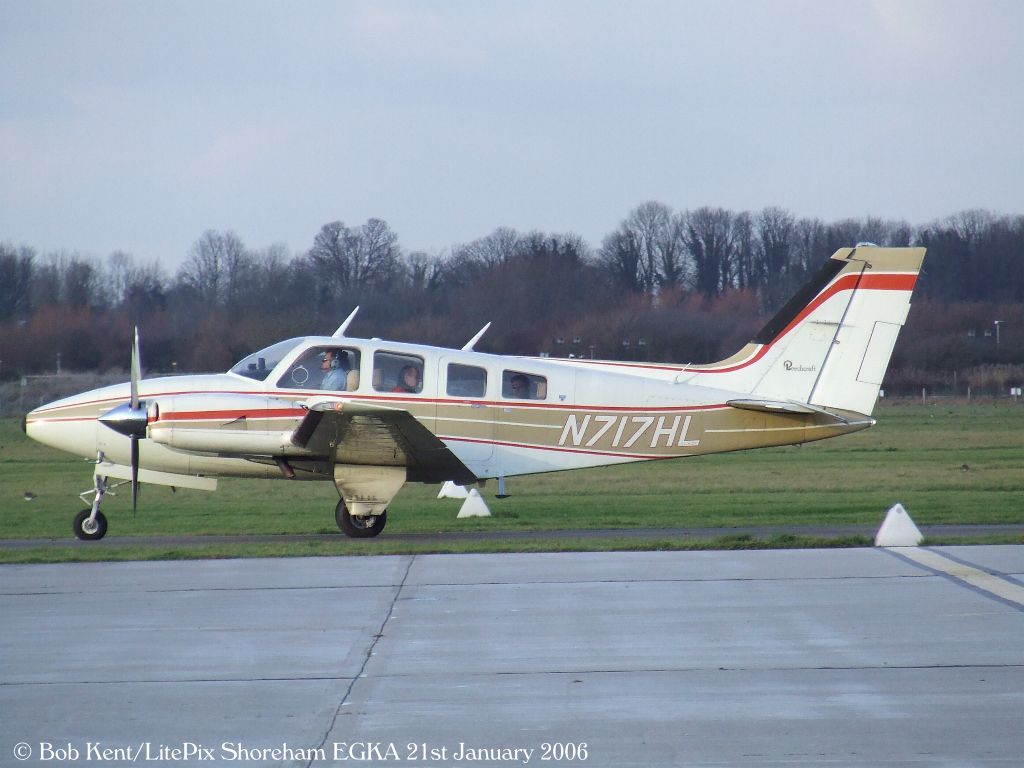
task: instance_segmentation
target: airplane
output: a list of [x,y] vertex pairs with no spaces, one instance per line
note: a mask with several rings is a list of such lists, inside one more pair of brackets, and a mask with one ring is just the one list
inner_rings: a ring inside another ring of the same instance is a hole
[[405,482],[467,484],[530,474],[810,442],[863,430],[876,422],[871,416],[899,332],[905,321],[926,249],[860,245],[839,249],[746,346],[729,358],[710,364],[680,364],[505,356],[474,350],[489,323],[460,349],[346,336],[358,306],[332,335],[291,338],[255,352],[221,374],[142,379],[137,328],[132,350],[130,381],[57,400],[27,413],[22,426],[31,439],[95,461],[91,506],[74,517],[73,532],[82,540],[101,540],[108,528],[100,506],[112,480],[131,484],[134,511],[140,482],[214,491],[219,477],[333,481],[340,496],[334,515],[342,532],[357,539],[378,536],[385,527],[388,507]]

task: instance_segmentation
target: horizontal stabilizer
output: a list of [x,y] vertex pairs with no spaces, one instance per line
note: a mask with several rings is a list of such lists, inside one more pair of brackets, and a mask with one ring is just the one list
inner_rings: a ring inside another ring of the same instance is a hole
[[806,404],[788,401],[776,400],[735,399],[727,401],[727,405],[738,409],[774,413],[780,412],[809,414],[820,413],[821,409],[810,406]]
[[[189,475],[156,471],[140,468],[137,473],[139,482],[151,484],[210,491],[215,491],[218,483],[217,479],[193,475]],[[97,465],[95,474],[112,478],[127,480],[132,480],[132,472],[131,467],[124,465],[104,463]]]
[[[844,416],[815,405],[793,401],[761,399],[736,399],[727,401],[727,405],[738,409],[777,414],[782,413],[803,414],[825,416],[833,423],[840,424],[863,423],[860,419],[852,421]],[[867,418],[867,422],[873,424],[875,420]]]

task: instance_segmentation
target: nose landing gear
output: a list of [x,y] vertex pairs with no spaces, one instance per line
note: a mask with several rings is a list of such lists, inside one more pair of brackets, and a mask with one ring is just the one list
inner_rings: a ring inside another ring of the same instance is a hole
[[[90,503],[88,496],[92,495],[91,506],[80,511],[75,517],[73,523],[73,532],[78,539],[86,541],[95,541],[103,538],[107,531],[107,520],[100,508],[103,499],[108,492],[115,496],[113,489],[129,481],[116,483],[112,485],[108,483],[108,477],[96,473],[94,477],[94,487],[79,494],[83,502]],[[101,450],[97,456],[96,465],[98,469],[104,460],[104,455]]]

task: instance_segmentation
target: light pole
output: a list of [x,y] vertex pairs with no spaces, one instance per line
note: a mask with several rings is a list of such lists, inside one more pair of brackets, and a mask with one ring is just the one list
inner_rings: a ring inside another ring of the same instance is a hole
[[1000,326],[1005,322],[1002,320],[996,320],[992,322],[994,322],[996,334],[996,344],[998,348],[1000,344]]

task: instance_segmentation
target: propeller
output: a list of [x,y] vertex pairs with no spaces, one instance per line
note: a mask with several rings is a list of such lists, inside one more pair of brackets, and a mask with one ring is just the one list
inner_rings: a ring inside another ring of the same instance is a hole
[[136,512],[139,484],[138,480],[139,462],[139,440],[145,437],[148,423],[148,416],[145,402],[139,400],[139,383],[141,379],[141,369],[138,328],[136,326],[133,340],[130,374],[130,401],[121,404],[99,417],[101,423],[119,433],[129,437],[130,443],[132,506],[133,516]]

